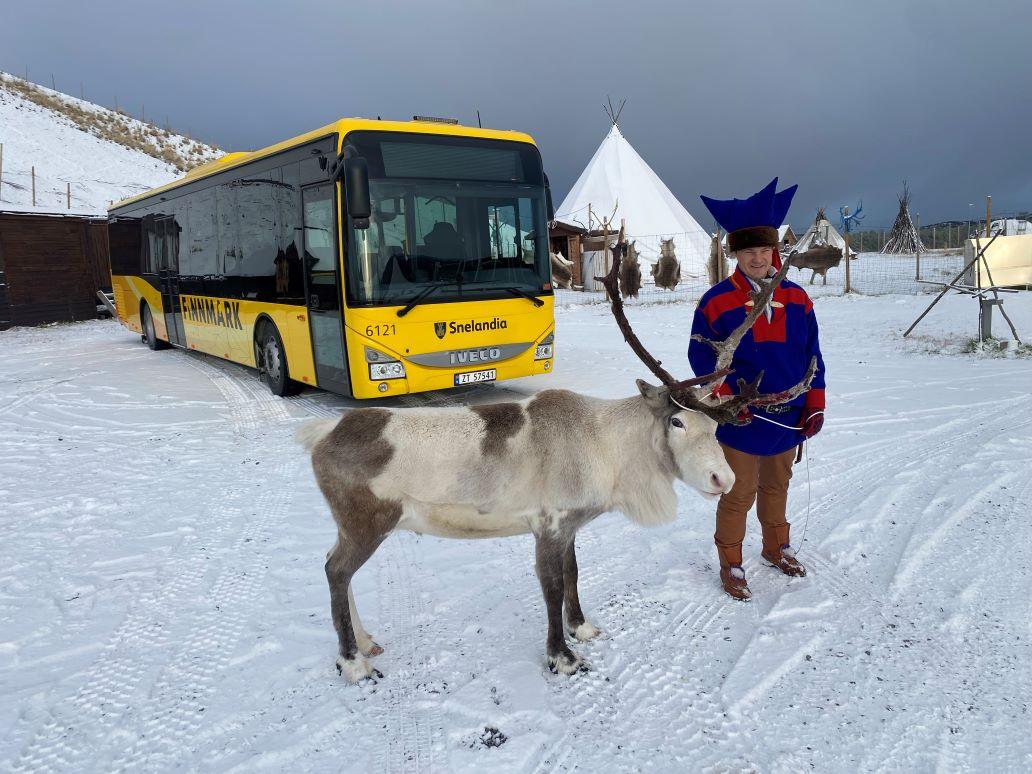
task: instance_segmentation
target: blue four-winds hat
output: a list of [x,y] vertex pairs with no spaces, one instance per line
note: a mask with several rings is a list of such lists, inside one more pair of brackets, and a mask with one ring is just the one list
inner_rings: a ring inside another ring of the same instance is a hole
[[732,252],[750,247],[778,246],[778,229],[784,221],[798,186],[794,185],[776,193],[778,180],[776,176],[765,188],[746,199],[717,200],[701,195],[702,201],[721,227],[728,233],[728,249]]

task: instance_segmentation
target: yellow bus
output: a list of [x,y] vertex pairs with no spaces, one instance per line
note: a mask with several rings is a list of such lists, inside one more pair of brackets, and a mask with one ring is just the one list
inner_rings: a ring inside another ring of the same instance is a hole
[[343,118],[327,126],[258,151],[227,154],[172,183],[111,206],[108,220],[112,281],[118,318],[154,349],[175,346],[203,352],[253,367],[276,395],[290,394],[306,384],[361,399],[424,391],[551,372],[553,360],[554,319],[547,228],[552,215],[551,197],[537,148],[528,134],[468,127],[443,119],[416,119],[409,123]]

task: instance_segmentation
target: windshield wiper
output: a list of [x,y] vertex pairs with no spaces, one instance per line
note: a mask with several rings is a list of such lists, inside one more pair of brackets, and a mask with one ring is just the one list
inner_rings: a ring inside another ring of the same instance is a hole
[[441,288],[448,286],[447,282],[442,284],[434,285],[425,288],[407,302],[405,306],[396,313],[398,317],[403,317],[430,295]]
[[541,307],[546,303],[539,298],[517,287],[504,287],[499,289],[510,293],[516,296],[524,298],[533,303],[535,307]]

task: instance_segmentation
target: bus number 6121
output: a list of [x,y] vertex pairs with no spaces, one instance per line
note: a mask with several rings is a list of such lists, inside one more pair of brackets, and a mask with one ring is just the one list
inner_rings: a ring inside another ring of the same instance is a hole
[[393,324],[386,324],[378,325],[366,325],[365,334],[367,337],[380,336],[389,336],[396,335],[396,326]]

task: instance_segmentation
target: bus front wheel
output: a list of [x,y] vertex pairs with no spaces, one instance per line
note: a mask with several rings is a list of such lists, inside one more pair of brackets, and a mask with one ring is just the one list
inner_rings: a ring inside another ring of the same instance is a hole
[[141,309],[141,325],[143,330],[142,339],[151,350],[159,350],[168,348],[169,344],[157,337],[152,314],[148,304],[144,304]]
[[284,348],[277,330],[272,324],[265,323],[261,328],[256,341],[256,361],[260,378],[269,388],[273,394],[281,397],[297,394],[303,386],[289,378]]

